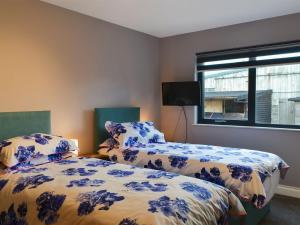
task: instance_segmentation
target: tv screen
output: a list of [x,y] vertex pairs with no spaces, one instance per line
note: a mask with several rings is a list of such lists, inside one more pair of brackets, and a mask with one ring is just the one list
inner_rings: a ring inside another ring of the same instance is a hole
[[198,106],[200,103],[200,83],[196,81],[190,81],[186,82],[166,82],[162,83],[162,89],[163,105],[184,106]]

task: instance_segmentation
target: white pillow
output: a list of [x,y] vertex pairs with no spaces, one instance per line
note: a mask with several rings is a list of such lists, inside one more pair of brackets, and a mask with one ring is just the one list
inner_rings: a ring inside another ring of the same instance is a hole
[[127,148],[144,144],[153,143],[165,143],[164,134],[160,132],[154,127],[154,123],[152,122],[134,122],[120,123],[116,123],[111,121],[107,121],[105,124],[106,129],[110,134],[119,144],[121,148]]
[[29,136],[22,136],[13,138],[0,142],[0,160],[4,165],[8,167],[12,167],[20,164],[25,163],[31,160],[54,154],[63,154],[72,151],[78,150],[74,141],[63,138],[62,137],[45,134],[37,133],[38,134],[33,134]]

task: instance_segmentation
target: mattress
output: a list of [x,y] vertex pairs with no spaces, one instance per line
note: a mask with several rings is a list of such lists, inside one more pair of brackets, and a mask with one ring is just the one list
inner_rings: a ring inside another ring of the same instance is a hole
[[29,168],[15,170],[0,176],[0,224],[20,224],[24,225],[31,224],[58,224],[71,225],[75,224],[114,225],[138,224],[161,225],[174,224],[209,225],[226,224],[229,215],[245,215],[245,211],[237,197],[228,190],[212,183],[163,171],[157,171],[149,169],[143,169],[98,159],[74,158],[76,157]]
[[274,154],[265,152],[245,149],[229,148],[217,146],[205,145],[185,144],[169,142],[162,144],[151,144],[141,145],[125,149],[118,148],[118,146],[102,146],[99,150],[99,154],[108,156],[110,160],[121,163],[134,165],[140,167],[155,169],[178,173],[182,175],[194,177],[212,182],[225,187],[237,194],[242,200],[251,201],[257,208],[261,208],[265,206],[274,194],[279,181],[279,176],[284,177],[287,170],[288,166],[281,158]]
[[266,204],[270,201],[276,192],[280,181],[280,174],[279,170],[276,170],[273,174],[273,175],[266,178],[263,184],[266,194],[266,201],[265,199]]

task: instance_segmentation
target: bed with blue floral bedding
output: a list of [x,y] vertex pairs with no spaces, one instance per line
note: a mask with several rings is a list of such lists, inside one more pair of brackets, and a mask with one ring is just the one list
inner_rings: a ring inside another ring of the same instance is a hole
[[[236,215],[245,215],[245,212],[238,198],[227,189],[209,182],[168,172],[141,168],[98,159],[72,157],[54,162],[36,166],[20,168],[8,171],[0,176],[0,224],[29,225],[37,225],[41,224],[50,225],[55,224],[72,225],[76,224],[87,225],[143,225],[161,225],[174,224],[205,225],[226,224],[229,214]],[[135,155],[130,155],[130,160],[134,159]]]
[[[112,161],[146,168],[177,173],[188,176],[194,177],[214,183],[228,188],[240,197],[240,199],[251,202],[258,208],[263,208],[272,196],[267,196],[265,187],[265,183],[278,174],[283,178],[289,166],[277,155],[266,152],[244,149],[231,148],[207,145],[193,144],[186,144],[170,142],[160,143],[149,143],[145,144],[139,143],[127,148],[121,148],[112,138],[100,145],[99,154],[106,156]],[[274,186],[276,190],[277,181]]]

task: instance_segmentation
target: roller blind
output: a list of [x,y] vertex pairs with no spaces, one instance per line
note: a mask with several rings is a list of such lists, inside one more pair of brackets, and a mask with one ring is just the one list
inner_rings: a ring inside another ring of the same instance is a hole
[[291,42],[281,43],[276,44],[264,45],[242,48],[231,49],[227,50],[198,53],[196,54],[197,60],[197,71],[200,72],[212,70],[218,70],[240,68],[252,68],[272,65],[285,64],[300,63],[300,41],[295,41]]

